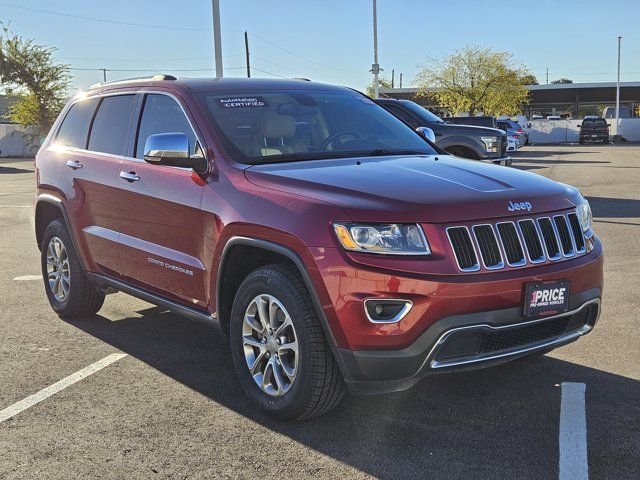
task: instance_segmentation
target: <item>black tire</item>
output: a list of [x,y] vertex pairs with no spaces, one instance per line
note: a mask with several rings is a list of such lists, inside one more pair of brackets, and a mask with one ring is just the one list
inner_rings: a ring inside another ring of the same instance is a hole
[[[283,265],[269,265],[257,269],[247,276],[239,288],[233,303],[230,322],[230,344],[234,364],[241,386],[248,397],[263,410],[273,417],[285,420],[304,420],[324,414],[335,408],[344,395],[344,384],[342,376],[327,343],[318,317],[309,295],[297,272]],[[260,295],[270,295],[276,298],[287,310],[293,324],[298,344],[298,366],[295,378],[287,392],[280,396],[271,396],[259,387],[249,371],[243,345],[243,325],[245,313],[253,300]]]
[[[47,297],[53,309],[61,318],[70,319],[89,317],[97,313],[103,305],[104,296],[88,279],[78,257],[65,224],[60,220],[54,220],[47,227],[44,233],[41,246],[41,268]],[[53,292],[48,280],[47,259],[49,243],[55,237],[60,239],[65,248],[68,259],[69,281],[69,288],[66,296],[61,302]]]

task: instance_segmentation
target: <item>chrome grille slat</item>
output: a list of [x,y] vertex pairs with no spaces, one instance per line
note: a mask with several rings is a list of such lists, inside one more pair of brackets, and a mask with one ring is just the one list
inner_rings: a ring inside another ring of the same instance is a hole
[[450,244],[453,250],[459,269],[464,272],[471,272],[479,270],[480,266],[476,252],[468,229],[465,225],[460,227],[450,227],[446,229]]
[[483,224],[481,225],[474,225],[472,228],[476,242],[478,246],[483,264],[486,269],[491,270],[500,269],[504,267],[499,245],[492,225],[488,224]]
[[501,269],[507,266],[515,268],[530,265],[561,261],[586,253],[587,249],[586,240],[575,210],[561,214],[521,218],[513,221],[491,222],[469,225],[447,226],[446,231],[459,270],[465,272],[475,272],[482,269],[488,271]]
[[546,258],[543,245],[535,222],[531,219],[518,220],[518,226],[524,242],[530,262],[534,264],[544,262]]
[[576,252],[579,254],[586,252],[586,241],[579,221],[576,213],[569,213],[568,216],[570,228],[574,240],[574,244],[576,248]]

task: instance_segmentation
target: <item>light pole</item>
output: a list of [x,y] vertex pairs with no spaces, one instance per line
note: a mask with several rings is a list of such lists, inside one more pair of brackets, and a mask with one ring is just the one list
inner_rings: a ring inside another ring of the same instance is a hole
[[620,100],[620,60],[621,42],[622,36],[618,36],[617,65],[617,72],[616,95],[616,104],[615,115],[616,119],[615,126],[616,124],[615,132],[614,141],[620,141],[619,128],[620,124],[619,120]]
[[377,15],[376,0],[373,0],[373,29],[374,51],[374,61],[372,65],[371,72],[374,76],[374,98],[379,98],[379,86],[378,77],[380,70],[378,62],[377,35]]
[[216,77],[223,78],[223,68],[222,59],[221,42],[220,19],[220,15],[219,0],[212,0],[213,27],[214,41],[215,63],[215,69]]

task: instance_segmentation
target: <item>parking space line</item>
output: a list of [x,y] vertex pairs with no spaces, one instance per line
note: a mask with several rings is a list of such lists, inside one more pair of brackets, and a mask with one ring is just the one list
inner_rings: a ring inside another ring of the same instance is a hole
[[559,480],[588,480],[588,465],[585,396],[585,383],[563,382],[561,386],[561,400],[559,442]]
[[23,275],[25,276],[21,276],[15,277],[12,279],[15,281],[33,281],[40,280],[42,279],[42,275]]
[[122,353],[115,354],[111,354],[100,360],[78,371],[51,385],[0,411],[0,423],[10,418],[35,405],[66,388],[129,355]]

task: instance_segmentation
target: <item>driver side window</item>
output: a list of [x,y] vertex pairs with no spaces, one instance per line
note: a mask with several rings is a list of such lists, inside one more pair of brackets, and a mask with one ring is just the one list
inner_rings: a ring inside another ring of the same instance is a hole
[[150,135],[165,133],[184,133],[189,140],[189,152],[191,156],[195,153],[196,143],[196,137],[180,105],[172,98],[166,95],[160,94],[147,94],[144,101],[143,110],[138,131],[136,150],[136,158],[142,159],[144,154],[144,148],[146,140]]

